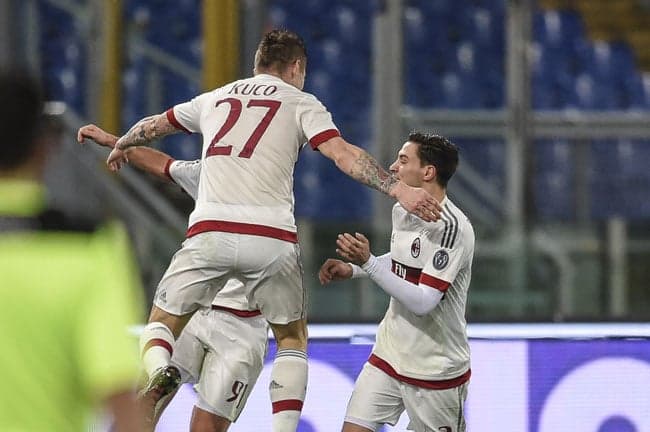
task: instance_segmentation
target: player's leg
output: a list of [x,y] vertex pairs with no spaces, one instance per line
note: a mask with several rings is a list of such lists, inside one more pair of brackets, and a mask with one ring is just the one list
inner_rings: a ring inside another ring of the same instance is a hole
[[155,371],[170,364],[171,359],[176,338],[180,335],[183,329],[192,316],[194,312],[179,316],[171,314],[153,305],[151,311],[148,324],[144,328],[140,338],[140,347],[144,368],[148,376],[152,376]]
[[308,379],[307,348],[307,328],[305,319],[300,319],[284,325],[276,324],[270,324],[277,343],[277,350],[273,365],[269,387],[273,416],[273,431],[295,431],[297,427],[306,394],[306,388]]
[[193,413],[191,432],[216,431],[225,431],[231,422],[236,421],[244,407],[248,397],[262,370],[268,341],[268,328],[263,317],[241,317],[229,312],[218,310],[212,310],[208,313],[200,312],[201,331],[197,333],[202,344],[207,348],[200,377],[196,389],[199,397]]
[[346,411],[342,432],[375,432],[385,424],[395,425],[404,410],[401,389],[401,383],[370,364],[366,363],[358,377]]
[[193,409],[190,426],[190,432],[226,432],[231,423],[230,420],[195,406]]
[[242,275],[245,279],[250,304],[257,305],[272,328],[278,347],[271,374],[270,391],[273,415],[272,432],[294,432],[297,428],[306,392],[308,374],[307,369],[307,331],[305,315],[306,296],[302,282],[302,270],[299,247],[295,244],[268,238],[256,238],[243,239],[239,263],[249,263],[248,269],[242,269]]
[[[171,360],[171,365],[175,366],[180,372],[181,380],[180,384],[189,383],[194,384],[198,382],[200,376],[205,354],[204,346],[198,336],[201,330],[203,322],[202,318],[206,312],[200,309],[191,319],[175,342],[175,346],[174,353]],[[154,425],[157,424],[164,411],[174,397],[180,386],[172,393],[166,396],[159,401],[159,407],[155,413]]]
[[195,311],[202,306],[209,306],[216,293],[225,284],[230,250],[228,242],[223,242],[222,247],[215,252],[213,233],[202,233],[185,241],[182,248],[175,254],[157,289],[149,321],[140,337],[140,345],[143,362],[148,381],[140,392],[140,396],[148,422],[153,422],[156,410],[160,408],[160,401],[175,390],[180,383],[180,372],[176,367],[170,364],[174,349],[175,341]]
[[437,390],[425,389],[404,384],[403,394],[406,410],[410,419],[409,429],[419,432],[432,430],[450,432],[465,432],[466,428],[464,416],[464,405],[467,395],[468,382],[450,389]]
[[346,422],[345,421],[342,430],[342,432],[374,432],[374,429],[370,429],[353,423]]

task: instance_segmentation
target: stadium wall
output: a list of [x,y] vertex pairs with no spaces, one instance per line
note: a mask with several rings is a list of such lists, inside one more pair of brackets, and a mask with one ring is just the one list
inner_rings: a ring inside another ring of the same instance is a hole
[[[634,324],[498,325],[479,324],[468,326],[472,353],[472,375],[466,409],[467,430],[485,432],[555,432],[559,431],[592,432],[650,431],[650,416],[646,413],[650,402],[650,336],[650,324]],[[328,432],[340,430],[347,403],[356,378],[371,350],[376,326],[371,325],[351,326],[310,326],[310,382],[299,432]],[[271,419],[267,386],[275,347],[271,345],[265,367],[241,417],[231,428],[232,432],[268,429]],[[186,384],[164,414],[157,432],[168,432],[187,429],[195,396],[193,389]],[[408,424],[408,417],[404,414],[395,428],[385,427],[383,431],[405,431]]]

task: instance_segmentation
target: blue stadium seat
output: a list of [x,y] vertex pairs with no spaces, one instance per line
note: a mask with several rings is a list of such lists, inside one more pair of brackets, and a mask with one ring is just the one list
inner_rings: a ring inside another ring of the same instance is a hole
[[329,33],[335,35],[341,44],[356,51],[356,55],[361,56],[369,54],[369,39],[368,35],[369,23],[369,19],[367,16],[360,14],[351,7],[345,6],[332,7],[325,17],[325,23]]
[[546,46],[565,51],[571,48],[571,44],[582,36],[584,32],[582,21],[578,13],[571,11],[565,11],[547,10],[535,13],[533,19],[533,33],[534,39],[539,41]]
[[504,168],[505,158],[505,146],[503,140],[471,139],[452,139],[452,142],[458,146],[461,160],[461,164],[467,164],[479,173],[485,182],[495,186],[498,190],[503,191],[505,180],[505,172]]
[[178,133],[164,138],[160,144],[160,149],[174,158],[181,160],[193,160],[201,157],[201,143],[198,135],[190,135],[182,133]]
[[481,105],[481,96],[479,92],[479,88],[475,80],[470,77],[465,77],[461,75],[453,73],[447,73],[442,78],[442,90],[444,101],[444,106],[449,108],[462,109],[479,108]]
[[601,219],[616,216],[622,216],[629,219],[646,218],[650,215],[650,207],[647,192],[650,188],[650,175],[647,168],[650,163],[650,140],[597,140],[592,143],[592,181],[591,185],[592,207],[592,216],[597,219]]
[[596,110],[611,110],[620,108],[613,83],[607,80],[600,80],[588,73],[583,73],[576,77],[574,88],[570,94],[570,98],[567,107],[575,109]]
[[534,190],[534,201],[537,214],[542,220],[572,220],[575,216],[575,196],[574,159],[572,149],[572,144],[564,140],[549,141],[545,140],[539,140],[534,143],[534,153],[535,166],[533,186]]

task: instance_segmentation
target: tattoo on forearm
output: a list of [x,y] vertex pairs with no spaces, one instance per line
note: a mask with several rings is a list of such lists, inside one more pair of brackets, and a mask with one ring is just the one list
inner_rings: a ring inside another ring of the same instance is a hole
[[391,173],[382,168],[374,158],[367,153],[363,152],[355,161],[351,171],[351,176],[357,180],[365,184],[386,194],[389,194],[390,190],[398,181],[394,174]]
[[160,115],[156,115],[154,116],[146,117],[136,123],[120,140],[119,147],[123,149],[134,146],[145,145],[154,140],[170,134],[176,132],[175,127],[166,121],[162,120]]

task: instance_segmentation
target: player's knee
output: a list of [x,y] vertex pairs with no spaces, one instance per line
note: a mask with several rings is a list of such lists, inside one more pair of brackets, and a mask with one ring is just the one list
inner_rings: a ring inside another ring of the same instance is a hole
[[193,313],[185,315],[179,316],[171,314],[153,305],[149,318],[149,323],[156,322],[162,323],[169,328],[172,332],[175,338],[178,338],[184,327],[187,323],[193,314]]
[[279,349],[292,349],[306,351],[307,347],[307,328],[305,320],[298,320],[287,324],[271,324],[272,329]]
[[230,425],[230,421],[214,414],[201,409],[195,406],[193,412],[191,421],[190,432],[226,432]]

